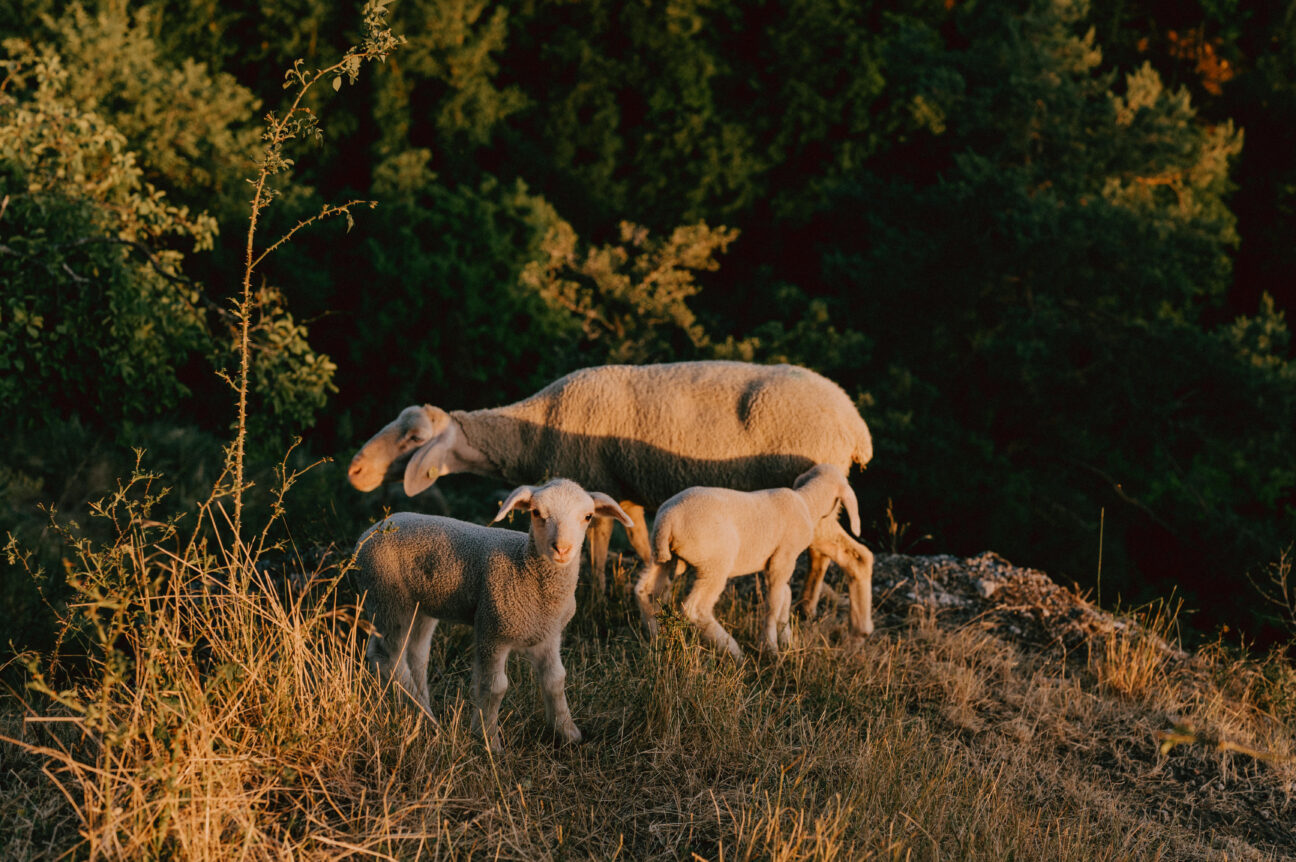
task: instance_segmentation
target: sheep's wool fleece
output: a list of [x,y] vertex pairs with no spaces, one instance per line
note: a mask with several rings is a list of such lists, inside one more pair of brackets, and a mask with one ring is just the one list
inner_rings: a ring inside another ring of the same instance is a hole
[[403,512],[394,514],[367,529],[359,541],[356,559],[359,584],[368,591],[366,607],[380,631],[392,632],[408,624],[407,610],[418,606],[423,615],[447,621],[474,623],[484,605],[496,637],[533,643],[566,624],[574,608],[577,566],[559,569],[528,555],[529,534],[508,529],[476,525],[445,517]]
[[873,452],[868,428],[848,396],[837,384],[807,369],[789,365],[770,366],[738,362],[706,361],[639,366],[601,366],[571,372],[525,400],[490,410],[452,412],[470,442],[489,457],[506,480],[522,483],[552,476],[568,477],[583,485],[654,508],[688,486],[709,485],[748,490],[789,484],[816,462],[833,463],[848,473],[852,463],[866,464]]

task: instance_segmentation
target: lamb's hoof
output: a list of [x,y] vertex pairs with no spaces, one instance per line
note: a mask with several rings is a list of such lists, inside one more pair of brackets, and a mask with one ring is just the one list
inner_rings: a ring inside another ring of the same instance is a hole
[[659,634],[659,624],[655,616],[650,617],[644,617],[642,621],[643,629],[647,642],[651,644],[656,642]]
[[862,638],[873,634],[874,630],[874,626],[871,614],[861,619],[852,614],[849,624],[849,629],[850,635],[854,638]]
[[865,627],[851,627],[846,631],[841,645],[849,648],[860,649],[864,647],[866,643],[872,640],[873,626],[869,625]]
[[572,745],[580,743],[582,739],[582,734],[574,724],[570,723],[565,726],[556,729],[557,736],[563,744]]

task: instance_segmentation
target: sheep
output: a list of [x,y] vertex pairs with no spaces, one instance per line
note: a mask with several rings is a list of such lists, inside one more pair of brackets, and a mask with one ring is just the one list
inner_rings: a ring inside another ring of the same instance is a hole
[[581,544],[593,516],[614,518],[630,529],[635,523],[607,494],[586,491],[572,481],[557,478],[539,487],[521,486],[509,493],[493,523],[517,508],[531,512],[529,533],[473,524],[442,516],[398,512],[369,528],[359,539],[356,560],[359,582],[365,593],[364,606],[376,629],[366,644],[366,660],[381,681],[392,680],[424,710],[430,712],[427,673],[430,639],[440,619],[474,625],[472,699],[478,711],[473,725],[484,734],[492,750],[499,750],[498,711],[508,683],[504,666],[512,649],[523,650],[536,670],[550,726],[568,743],[578,742],[582,735],[572,720],[565,695],[565,671],[560,658],[561,635],[574,613]]
[[[558,474],[610,493],[639,526],[626,531],[635,551],[647,565],[653,561],[644,514],[690,486],[709,485],[748,491],[788,484],[815,463],[831,463],[848,473],[853,463],[864,465],[873,457],[869,430],[847,394],[833,382],[803,367],[723,361],[701,361],[639,366],[612,365],[575,370],[520,402],[491,409],[447,412],[430,405],[408,407],[359,449],[349,468],[349,481],[360,491],[372,490],[390,473],[403,470],[406,493],[414,495],[449,473],[470,472],[518,484]],[[811,546],[811,566],[800,604],[808,616],[814,613],[829,560],[837,562],[849,576],[851,627],[856,634],[871,634],[872,553],[839,527],[820,531]],[[606,519],[589,530],[594,588],[602,593],[611,521]]]
[[739,660],[743,653],[734,639],[713,616],[713,608],[730,577],[765,570],[767,599],[765,636],[767,649],[773,654],[790,643],[789,615],[791,596],[789,583],[798,557],[825,530],[837,526],[838,504],[845,505],[853,534],[860,532],[857,500],[843,472],[833,464],[818,464],[797,478],[793,487],[746,492],[714,487],[692,487],[667,500],[659,510],[651,533],[655,563],[645,568],[634,590],[649,635],[656,635],[656,604],[670,583],[672,566],[679,573],[687,563],[696,570],[694,585],[682,605],[685,616],[701,631],[703,637]]

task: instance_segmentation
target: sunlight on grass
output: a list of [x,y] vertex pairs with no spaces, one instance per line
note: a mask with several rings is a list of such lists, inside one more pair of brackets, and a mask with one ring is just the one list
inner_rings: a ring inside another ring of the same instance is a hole
[[[951,627],[922,606],[862,643],[841,640],[835,619],[804,624],[799,649],[738,663],[700,644],[693,628],[667,605],[656,641],[641,637],[634,605],[622,591],[580,609],[564,647],[572,708],[588,739],[576,748],[555,747],[545,734],[522,661],[501,713],[506,752],[494,757],[472,733],[467,703],[469,631],[453,627],[433,640],[432,720],[380,690],[360,662],[363,635],[342,552],[297,586],[253,562],[265,556],[261,544],[234,555],[219,539],[228,529],[218,507],[202,506],[186,527],[150,520],[157,479],[140,473],[98,510],[117,527],[117,540],[99,548],[78,540],[68,569],[78,595],[64,615],[60,653],[29,657],[33,698],[3,722],[11,781],[6,822],[13,859],[72,852],[83,858],[300,858],[709,859],[1206,858],[1221,845],[1208,835],[1173,828],[1102,779],[1095,759],[1107,743],[1158,758],[1157,713],[1172,704],[1203,738],[1228,739],[1232,747],[1206,752],[1196,737],[1172,743],[1171,757],[1239,758],[1262,752],[1290,780],[1291,678],[1249,663],[1249,675],[1170,672],[1165,646],[1150,646],[1169,618],[1155,615],[1095,644],[1089,666],[1026,653],[975,624]],[[756,596],[730,593],[718,607],[740,638],[754,639],[761,623]],[[1260,767],[1230,760],[1234,773],[1252,775]],[[1232,659],[1204,658],[1209,669]]]

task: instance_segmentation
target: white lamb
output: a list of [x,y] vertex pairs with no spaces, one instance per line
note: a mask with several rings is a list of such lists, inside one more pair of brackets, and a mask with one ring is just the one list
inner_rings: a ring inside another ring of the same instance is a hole
[[472,699],[479,712],[474,721],[494,750],[499,750],[498,711],[508,684],[505,668],[509,653],[516,648],[528,656],[538,676],[547,718],[558,735],[571,744],[582,736],[573,722],[565,696],[565,671],[560,658],[561,635],[574,613],[581,545],[594,516],[615,518],[628,528],[634,523],[610,496],[597,492],[587,492],[570,480],[556,479],[538,487],[518,486],[502,504],[496,522],[516,508],[531,512],[530,532],[480,526],[446,517],[397,512],[367,530],[359,540],[356,560],[366,608],[377,630],[367,643],[366,659],[381,679],[393,681],[426,710],[430,711],[427,677],[430,641],[439,619],[474,625]]
[[730,577],[765,570],[767,598],[765,642],[772,654],[789,644],[790,581],[798,556],[822,534],[839,528],[836,516],[839,504],[845,504],[853,533],[860,533],[858,504],[844,474],[836,465],[820,463],[797,478],[793,487],[746,492],[714,487],[692,487],[676,495],[660,506],[651,537],[656,562],[644,570],[635,590],[644,624],[655,635],[657,603],[671,581],[671,569],[689,564],[696,570],[695,584],[681,606],[686,617],[699,628],[704,638],[739,660],[743,653],[734,639],[715,618],[712,609]]

